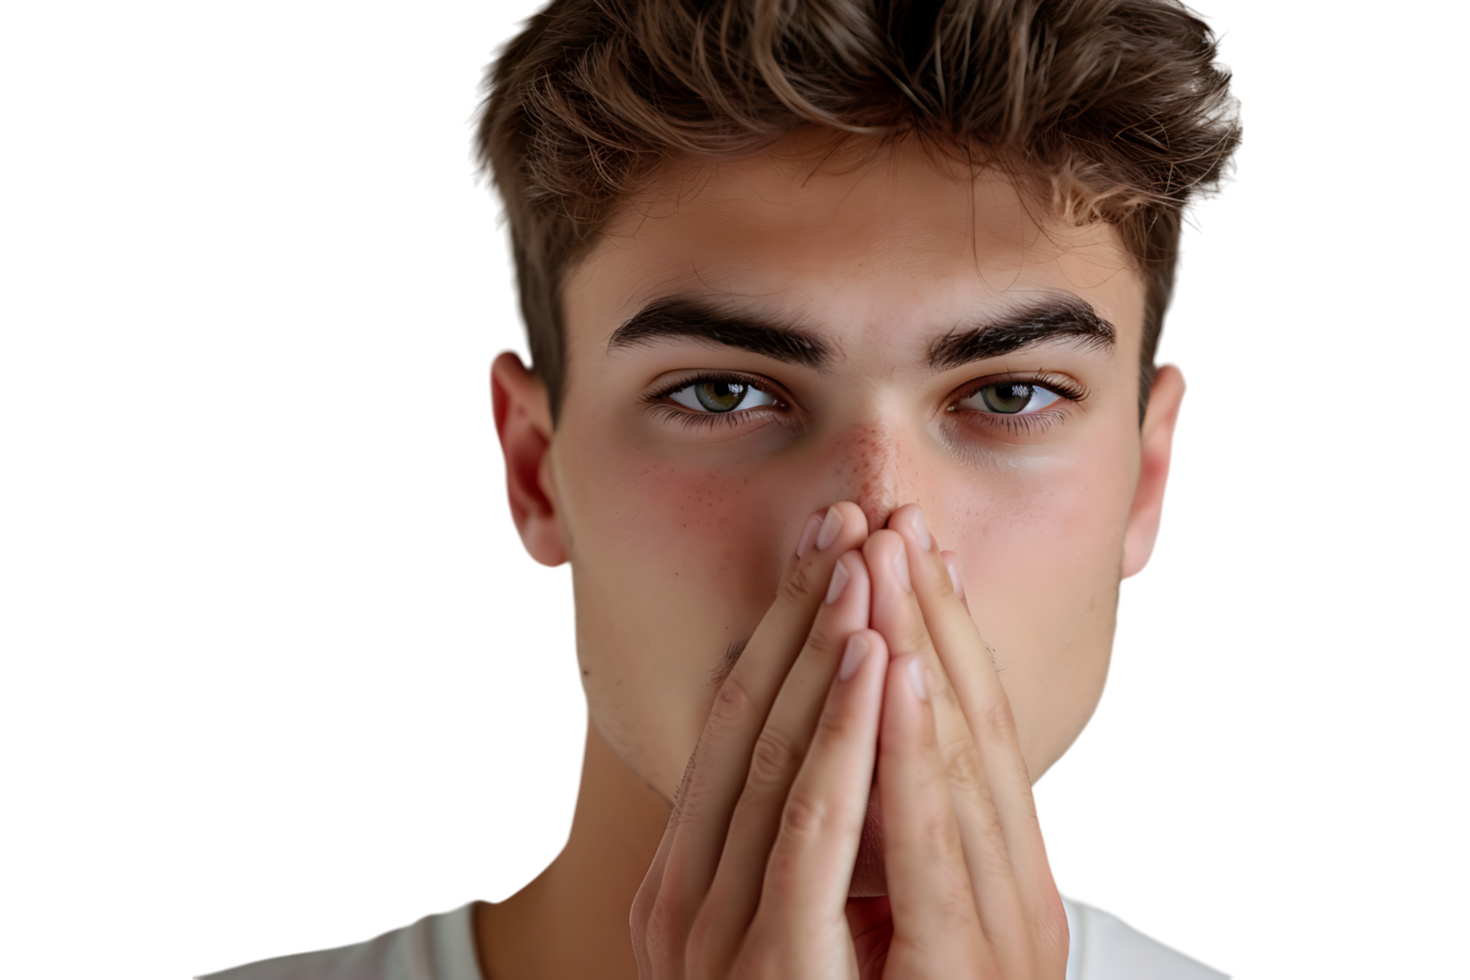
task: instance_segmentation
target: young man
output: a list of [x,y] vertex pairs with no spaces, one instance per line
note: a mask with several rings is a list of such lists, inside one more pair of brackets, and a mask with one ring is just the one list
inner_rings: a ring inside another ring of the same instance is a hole
[[1110,655],[1119,581],[1144,567],[1156,538],[1183,378],[1153,358],[1171,288],[1181,215],[1192,194],[1216,184],[1239,135],[1209,29],[1172,0],[935,0],[556,0],[509,46],[492,71],[477,145],[506,202],[534,365],[502,354],[491,377],[513,517],[533,558],[574,568],[579,659],[591,717],[579,804],[566,851],[509,901],[437,916],[360,946],[258,963],[218,977],[803,977],[1202,977],[1218,975],[1094,910],[1060,900],[1048,866],[1029,787],[1075,740],[1099,700]]

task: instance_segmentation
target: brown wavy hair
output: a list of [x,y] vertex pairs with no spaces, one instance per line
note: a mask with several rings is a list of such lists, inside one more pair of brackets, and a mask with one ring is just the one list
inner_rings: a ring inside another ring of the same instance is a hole
[[1145,406],[1163,319],[1172,291],[1183,210],[1195,195],[1218,187],[1241,134],[1228,70],[1216,63],[1216,41],[1209,27],[1177,0],[555,0],[533,17],[487,70],[475,146],[477,160],[504,199],[532,362],[547,385],[554,418],[562,398],[566,370],[560,292],[564,276],[623,204],[669,160],[752,153],[801,127],[823,127],[839,140],[917,137],[978,166],[999,167],[1064,220],[1113,224],[1143,272],[1147,286],[1140,405]]

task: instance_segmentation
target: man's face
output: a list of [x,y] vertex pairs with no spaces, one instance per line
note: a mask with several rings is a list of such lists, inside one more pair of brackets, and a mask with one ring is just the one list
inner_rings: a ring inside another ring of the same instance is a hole
[[614,750],[653,787],[671,799],[706,719],[720,673],[769,608],[781,570],[809,515],[843,499],[857,502],[875,530],[903,503],[918,502],[942,547],[960,553],[971,611],[1001,670],[1033,778],[1046,770],[1076,738],[1101,694],[1110,653],[1125,537],[1140,466],[1139,363],[1145,289],[1112,228],[1055,223],[1000,176],[952,173],[909,145],[840,167],[789,140],[778,151],[739,161],[674,170],[627,210],[565,285],[566,388],[546,479],[574,571],[579,657],[593,720]]

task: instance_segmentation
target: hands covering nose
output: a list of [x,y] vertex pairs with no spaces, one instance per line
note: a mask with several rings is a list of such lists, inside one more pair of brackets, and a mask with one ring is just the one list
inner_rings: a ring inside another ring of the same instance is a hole
[[[915,504],[900,509],[872,536],[860,507],[846,501],[810,518],[785,570],[776,599],[718,693],[684,779],[673,815],[632,909],[631,925],[640,974],[644,978],[806,977],[1062,978],[1068,949],[1066,918],[1049,869],[1010,705],[965,600],[958,556],[941,550]],[[887,898],[848,899],[871,792],[881,812]]]
[[[932,694],[926,702],[899,698],[891,667],[879,738],[878,787],[884,818],[888,890],[892,911],[893,935],[884,976],[1061,977],[1066,972],[1067,922],[1048,864],[1010,704],[965,599],[958,556],[934,543],[917,505],[900,509],[863,547],[875,581],[871,624],[887,639],[897,665],[906,653],[908,670],[920,672]],[[881,572],[891,553],[897,570],[890,578]]]

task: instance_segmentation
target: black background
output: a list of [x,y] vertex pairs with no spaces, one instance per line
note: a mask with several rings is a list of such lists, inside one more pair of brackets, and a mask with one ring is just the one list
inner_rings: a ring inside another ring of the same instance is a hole
[[[466,181],[462,121],[487,46],[509,31],[514,14],[484,13],[376,32],[331,69],[303,69],[301,84],[323,107],[286,113],[313,183],[278,177],[301,205],[289,246],[318,263],[286,319],[255,331],[277,350],[232,477],[241,506],[226,518],[220,546],[239,551],[238,573],[210,591],[199,612],[219,632],[218,654],[190,673],[191,730],[182,780],[198,834],[184,847],[192,905],[186,967],[191,974],[267,955],[347,942],[470,898],[500,898],[534,874],[563,842],[581,740],[581,701],[572,668],[566,571],[535,568],[517,545],[507,520],[484,392],[484,364],[500,346],[518,347],[490,203]],[[1261,749],[1245,735],[1243,664],[1252,624],[1275,615],[1281,599],[1252,577],[1250,503],[1241,496],[1241,461],[1261,429],[1242,426],[1242,323],[1251,323],[1270,275],[1261,259],[1260,156],[1246,151],[1237,187],[1202,213],[1207,235],[1189,235],[1185,277],[1163,356],[1187,367],[1190,384],[1163,541],[1151,571],[1126,585],[1114,681],[1095,725],[1037,792],[1061,886],[1200,956],[1239,972],[1248,913],[1236,899],[1245,863],[1238,823]],[[1242,95],[1250,103],[1250,31],[1221,15]]]

